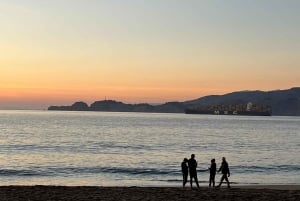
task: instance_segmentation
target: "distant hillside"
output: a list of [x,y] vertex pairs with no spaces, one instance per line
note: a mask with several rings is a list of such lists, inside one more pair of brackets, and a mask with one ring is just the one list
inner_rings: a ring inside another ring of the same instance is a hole
[[183,102],[170,102],[163,104],[154,106],[146,103],[138,104],[127,104],[120,102],[112,100],[104,100],[95,102],[89,106],[83,102],[77,102],[70,106],[50,106],[47,110],[57,110],[80,111],[100,111],[123,112],[146,112],[169,113],[183,113],[187,107],[194,106],[226,105],[230,105],[245,104],[249,102],[259,105],[267,105],[272,107],[272,115],[300,116],[300,87],[296,88],[292,88],[287,90],[263,91],[243,91],[230,93],[222,95],[213,95],[207,96],[194,100],[187,101]]
[[300,116],[300,87],[296,88],[292,88],[287,90],[278,90],[263,92],[265,91],[243,91],[230,93],[223,95],[215,95],[207,96],[194,100],[184,102],[185,105],[201,105],[199,106],[217,105],[243,104],[250,102],[261,105],[268,105],[272,107],[272,114],[275,115],[298,116]]
[[112,100],[103,100],[101,101],[97,101],[93,103],[89,106],[86,103],[82,102],[77,102],[70,106],[51,106],[47,109],[49,110],[53,110],[72,111],[97,111],[118,112],[143,112],[164,113],[183,113],[185,109],[185,105],[183,103],[177,102],[171,102],[160,105],[154,106],[146,103],[136,104],[127,104],[120,102]]

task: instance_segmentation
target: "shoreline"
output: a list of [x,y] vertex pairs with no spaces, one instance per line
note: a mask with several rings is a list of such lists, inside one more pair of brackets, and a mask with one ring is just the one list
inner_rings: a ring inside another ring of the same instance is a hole
[[[86,187],[105,188],[182,188],[182,185],[71,185],[41,184],[10,184],[5,185],[1,184],[0,188],[7,187],[71,187],[69,188],[78,187]],[[284,190],[300,190],[300,184],[232,184],[231,182],[231,188],[234,189],[265,189]],[[201,190],[202,189],[209,189],[208,184],[206,185],[200,185]],[[223,183],[221,187],[221,189],[226,189],[228,184],[224,183]],[[190,189],[190,187],[189,183],[187,183],[184,189]],[[193,182],[193,188],[196,188],[195,184]]]
[[93,186],[50,186],[36,185],[34,186],[0,186],[0,201],[38,201],[42,200],[45,201],[56,200],[65,201],[63,200],[85,201],[104,200],[102,201],[125,200],[169,201],[198,200],[205,200],[209,201],[216,200],[228,201],[234,200],[238,201],[247,200],[257,201],[256,200],[272,201],[291,200],[300,200],[300,185],[263,185],[241,186],[233,186],[231,189],[227,189],[226,184],[219,189],[211,189],[207,187],[194,188],[192,189],[188,187],[184,188],[180,187],[140,187],[136,186],[132,187],[115,187]]

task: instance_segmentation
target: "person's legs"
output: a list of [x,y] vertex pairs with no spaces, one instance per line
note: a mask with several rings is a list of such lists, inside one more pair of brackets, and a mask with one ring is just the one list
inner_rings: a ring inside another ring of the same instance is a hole
[[195,182],[198,188],[199,188],[199,185],[197,175],[195,175],[194,178],[195,178]]
[[210,175],[209,180],[209,187],[211,187],[212,179],[212,175]]
[[186,182],[187,184],[187,179],[188,175],[187,174],[183,174],[183,187],[185,187]]
[[212,175],[212,179],[213,187],[215,187],[215,175]]
[[190,175],[190,185],[192,189],[192,183],[193,177],[194,176]]
[[225,175],[225,180],[227,183],[228,188],[230,188],[230,185],[227,175]]
[[218,186],[219,187],[222,185],[224,178],[226,175],[223,174],[221,178],[220,182]]

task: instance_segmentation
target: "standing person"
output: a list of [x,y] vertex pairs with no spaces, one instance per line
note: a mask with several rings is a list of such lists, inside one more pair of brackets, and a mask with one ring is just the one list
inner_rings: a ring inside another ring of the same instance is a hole
[[190,160],[189,158],[188,163],[190,178],[190,184],[192,189],[192,184],[193,180],[192,182],[193,178],[194,178],[196,184],[199,189],[199,185],[197,175],[197,169],[196,171],[197,165],[197,161],[195,159],[195,154],[192,154]]
[[182,163],[181,162],[181,167],[183,178],[183,187],[185,187],[186,182],[187,184],[188,172],[188,164],[187,166],[188,159],[186,158],[185,157]]
[[215,186],[215,180],[216,170],[216,166],[215,159],[212,159],[211,161],[211,165],[209,169],[210,171],[209,184],[209,186],[210,188],[212,183],[214,188]]
[[230,177],[229,165],[228,164],[225,157],[222,157],[222,163],[220,169],[217,171],[220,172],[221,170],[222,176],[220,182],[218,186],[218,188],[221,186],[224,180],[225,179],[227,183],[228,188],[230,188],[230,184],[228,178],[229,177]]

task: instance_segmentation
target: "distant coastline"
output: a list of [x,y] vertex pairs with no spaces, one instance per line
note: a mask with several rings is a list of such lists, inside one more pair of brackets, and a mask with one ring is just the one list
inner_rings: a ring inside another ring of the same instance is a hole
[[247,103],[251,102],[258,105],[266,105],[272,107],[272,115],[283,116],[300,116],[300,87],[297,87],[285,90],[263,91],[244,91],[234,92],[222,95],[214,95],[206,96],[193,100],[181,102],[168,102],[163,104],[157,105],[152,105],[147,103],[133,104],[128,104],[121,102],[113,100],[103,100],[94,102],[90,106],[86,103],[82,101],[76,102],[69,106],[49,106],[47,110],[70,111],[95,111],[118,112],[140,112],[163,113],[184,113],[187,108],[192,107],[204,107],[220,105],[220,106],[229,105],[247,104]]
[[128,104],[121,102],[120,102],[113,100],[103,100],[101,101],[97,101],[88,106],[88,104],[82,101],[76,102],[70,106],[51,106],[47,109],[49,110],[53,110],[72,111],[99,111],[120,112],[144,112],[165,113],[183,113],[185,109],[185,107],[184,103],[178,102],[170,102],[160,105],[156,105],[156,106],[148,104],[149,103],[133,104]]

